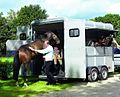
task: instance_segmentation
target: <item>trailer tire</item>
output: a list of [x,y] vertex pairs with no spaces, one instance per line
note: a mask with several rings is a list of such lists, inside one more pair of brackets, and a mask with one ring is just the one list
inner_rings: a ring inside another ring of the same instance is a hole
[[88,73],[88,79],[87,77],[88,81],[93,82],[98,80],[98,72],[97,68],[92,68],[90,71],[89,75]]
[[107,67],[102,67],[99,75],[99,79],[102,80],[106,80],[108,77],[108,71]]

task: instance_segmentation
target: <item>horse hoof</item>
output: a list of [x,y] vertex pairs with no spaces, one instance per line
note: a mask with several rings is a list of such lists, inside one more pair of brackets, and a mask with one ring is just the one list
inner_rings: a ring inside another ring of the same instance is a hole
[[24,86],[27,87],[28,87],[27,83],[24,83]]
[[16,86],[19,87],[18,81],[17,83],[16,81]]
[[18,87],[19,87],[19,85],[15,85]]

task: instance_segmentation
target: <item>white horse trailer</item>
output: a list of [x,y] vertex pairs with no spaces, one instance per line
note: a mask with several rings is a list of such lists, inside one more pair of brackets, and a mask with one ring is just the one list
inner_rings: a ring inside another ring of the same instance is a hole
[[47,20],[42,20],[34,21],[30,24],[32,25],[32,30],[36,37],[42,33],[42,32],[51,31],[55,33],[59,38],[61,42],[60,43],[58,46],[63,50],[63,56],[62,63],[63,61],[62,68],[62,73],[57,75],[63,75],[60,77],[65,78],[78,78],[87,79],[90,81],[95,81],[99,78],[100,79],[107,79],[108,75],[108,72],[114,72],[114,67],[113,52],[112,54],[113,47],[111,46],[93,46],[89,45],[89,41],[97,39],[101,36],[107,36],[116,32],[111,24],[98,22],[88,21],[76,19],[45,19]]

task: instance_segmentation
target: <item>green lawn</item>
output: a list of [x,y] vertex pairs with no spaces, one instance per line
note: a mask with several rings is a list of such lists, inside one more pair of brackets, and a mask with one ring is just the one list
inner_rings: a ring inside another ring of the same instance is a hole
[[[15,82],[11,79],[7,80],[0,80],[0,97],[28,97],[36,95],[40,93],[45,93],[51,91],[57,91],[65,89],[72,86],[74,84],[72,83],[66,83],[62,84],[58,83],[56,86],[52,85],[46,85],[47,82],[45,81],[41,81],[39,78],[39,80],[37,79],[36,81],[36,78],[29,78],[28,87],[23,87],[23,82],[21,78],[20,79],[20,87],[15,86]],[[2,65],[6,65],[6,63],[13,63],[13,57],[8,57],[10,58],[4,57],[0,57],[0,64]]]
[[0,97],[28,97],[36,95],[40,93],[45,93],[51,91],[57,91],[65,89],[74,85],[74,83],[66,83],[62,84],[58,83],[58,84],[54,86],[55,85],[46,85],[46,81],[42,81],[38,80],[39,81],[35,80],[30,80],[28,84],[30,85],[27,87],[23,87],[23,83],[24,82],[20,81],[20,87],[16,87],[15,84],[16,83],[12,80],[5,80],[7,81],[3,80],[0,80]]

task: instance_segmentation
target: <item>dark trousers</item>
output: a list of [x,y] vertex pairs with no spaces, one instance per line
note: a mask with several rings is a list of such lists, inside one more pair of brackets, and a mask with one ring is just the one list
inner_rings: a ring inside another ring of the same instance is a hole
[[45,70],[47,77],[48,83],[51,84],[55,84],[56,82],[56,81],[52,73],[53,67],[53,61],[45,61]]

